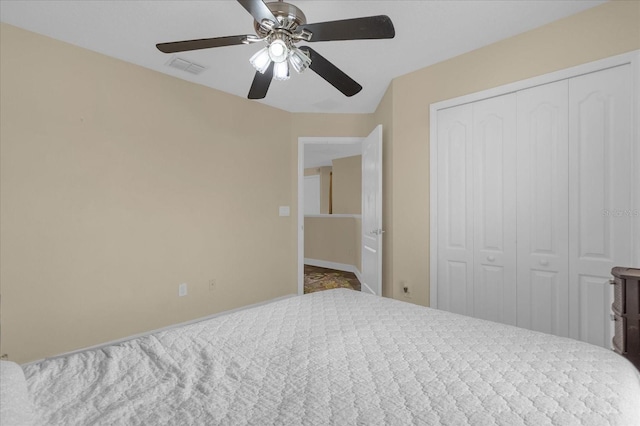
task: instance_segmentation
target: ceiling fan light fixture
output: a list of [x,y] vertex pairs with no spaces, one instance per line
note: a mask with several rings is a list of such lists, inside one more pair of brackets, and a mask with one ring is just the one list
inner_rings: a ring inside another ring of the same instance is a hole
[[277,39],[272,41],[268,47],[268,53],[270,58],[273,62],[278,63],[285,62],[289,55],[289,49],[284,41],[280,39]]
[[284,62],[276,62],[274,65],[274,71],[273,78],[276,80],[287,80],[290,78],[288,62],[286,61],[282,61]]
[[296,72],[300,73],[307,69],[311,63],[311,60],[307,54],[301,50],[296,47],[292,47],[291,54],[289,59],[292,65]]
[[269,51],[267,47],[260,50],[252,56],[249,60],[251,64],[256,70],[262,74],[264,74],[271,62]]

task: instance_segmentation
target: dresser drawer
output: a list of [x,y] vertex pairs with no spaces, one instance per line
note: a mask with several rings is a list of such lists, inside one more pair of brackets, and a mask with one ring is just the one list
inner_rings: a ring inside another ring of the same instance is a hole
[[619,314],[626,314],[626,292],[625,286],[626,282],[616,277],[609,282],[614,286],[614,301],[612,307],[614,313]]
[[609,281],[614,287],[614,300],[612,304],[615,334],[612,340],[613,349],[631,362],[640,370],[640,268],[613,267],[612,271],[613,279]]
[[626,318],[616,315],[614,316],[615,326],[615,334],[612,340],[613,347],[616,352],[620,354],[624,354],[627,350],[626,345]]

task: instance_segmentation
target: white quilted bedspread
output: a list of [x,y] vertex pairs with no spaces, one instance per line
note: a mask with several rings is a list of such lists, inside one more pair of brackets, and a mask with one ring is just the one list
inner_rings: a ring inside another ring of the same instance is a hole
[[28,387],[44,424],[51,425],[506,425],[640,425],[640,379],[632,364],[610,351],[584,343],[341,289],[296,297],[133,340],[120,344],[25,366]]

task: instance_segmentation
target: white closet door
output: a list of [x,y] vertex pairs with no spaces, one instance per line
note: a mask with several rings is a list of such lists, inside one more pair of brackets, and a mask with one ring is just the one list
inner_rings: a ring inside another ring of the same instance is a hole
[[469,104],[438,111],[437,122],[438,147],[437,176],[438,181],[437,198],[438,238],[437,281],[437,308],[465,315],[473,315],[473,271],[472,190],[471,148],[472,126],[472,106]]
[[473,316],[489,320],[515,325],[517,321],[516,314],[516,94],[509,94],[473,103],[473,207],[474,251]]
[[568,287],[568,138],[568,80],[557,82],[517,92],[517,253],[517,326],[561,336],[569,336]]
[[624,213],[633,209],[632,187],[639,184],[632,182],[632,142],[631,66],[625,65],[569,79],[569,188],[570,239],[569,252],[570,294],[569,303],[571,337],[610,348],[610,289],[608,284],[611,268],[615,266],[639,266],[629,264],[632,260],[632,215]]

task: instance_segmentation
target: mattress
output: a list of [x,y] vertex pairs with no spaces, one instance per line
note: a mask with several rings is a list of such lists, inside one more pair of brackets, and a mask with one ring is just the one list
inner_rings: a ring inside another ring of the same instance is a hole
[[523,425],[640,425],[640,380],[637,370],[625,359],[608,350],[585,343],[342,289],[336,289],[295,297],[101,348],[24,366],[25,381],[37,415],[46,425]]

